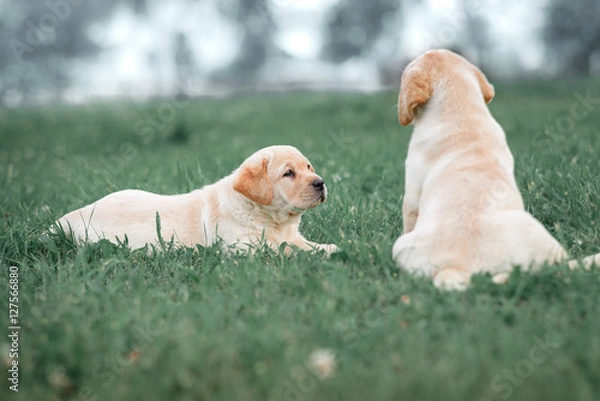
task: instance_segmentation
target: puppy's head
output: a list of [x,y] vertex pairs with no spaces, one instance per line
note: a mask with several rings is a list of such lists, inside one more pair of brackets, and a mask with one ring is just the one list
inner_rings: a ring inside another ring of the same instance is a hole
[[258,151],[247,159],[235,173],[233,188],[247,198],[259,204],[277,211],[288,211],[294,213],[299,213],[316,206],[325,201],[327,196],[327,189],[323,180],[314,171],[312,166],[305,156],[292,146],[271,146]]
[[[448,50],[432,50],[422,55],[410,63],[406,68],[402,76],[400,92],[398,102],[398,112],[399,122],[405,126],[412,122],[419,107],[424,106],[436,92],[442,90],[450,97],[461,97],[467,96],[473,91],[477,92],[487,105],[494,96],[494,89],[481,71],[462,57]],[[451,102],[452,98],[443,100]]]

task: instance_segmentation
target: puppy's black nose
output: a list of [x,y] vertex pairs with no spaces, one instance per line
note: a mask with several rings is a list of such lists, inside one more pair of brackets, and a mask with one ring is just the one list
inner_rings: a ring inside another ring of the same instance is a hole
[[316,179],[312,182],[312,186],[319,190],[323,190],[324,186],[324,180],[320,179]]

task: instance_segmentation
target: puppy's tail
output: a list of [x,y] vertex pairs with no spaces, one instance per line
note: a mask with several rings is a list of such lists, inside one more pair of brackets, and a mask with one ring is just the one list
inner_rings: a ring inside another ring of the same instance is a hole
[[590,269],[593,265],[600,266],[600,253],[594,255],[586,257],[581,260],[573,260],[573,259],[568,261],[568,265],[570,269],[574,269],[579,267],[581,266],[585,269]]

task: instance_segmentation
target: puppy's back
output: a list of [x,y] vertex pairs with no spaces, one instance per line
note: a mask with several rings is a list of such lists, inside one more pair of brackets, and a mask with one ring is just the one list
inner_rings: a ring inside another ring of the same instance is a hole
[[[129,190],[116,192],[108,195],[93,203],[65,215],[58,220],[58,224],[68,234],[72,234],[77,242],[90,241],[94,242],[104,238],[113,241],[117,238],[122,241],[127,237],[129,245],[133,248],[143,247],[146,243],[154,243],[158,242],[157,224],[160,222],[162,239],[170,240],[173,235],[187,237],[187,228],[196,216],[192,215],[197,209],[192,207],[190,212],[190,194],[180,195],[160,195],[139,190]],[[173,231],[175,226],[183,227],[180,234]]]

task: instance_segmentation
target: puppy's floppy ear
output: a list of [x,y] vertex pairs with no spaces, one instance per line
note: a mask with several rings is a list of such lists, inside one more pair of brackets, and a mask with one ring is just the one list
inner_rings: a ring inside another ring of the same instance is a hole
[[495,94],[494,87],[488,81],[484,74],[478,69],[474,67],[475,73],[486,104],[488,104],[493,98]]
[[254,159],[248,160],[241,165],[233,185],[233,189],[249,199],[262,205],[270,205],[273,198],[273,188],[269,179],[267,169],[269,161],[266,157],[258,160]]
[[408,125],[414,118],[414,114],[415,108],[427,102],[432,94],[431,72],[429,69],[425,70],[416,66],[410,67],[403,73],[398,102],[399,107],[398,112],[399,123],[404,126]]

